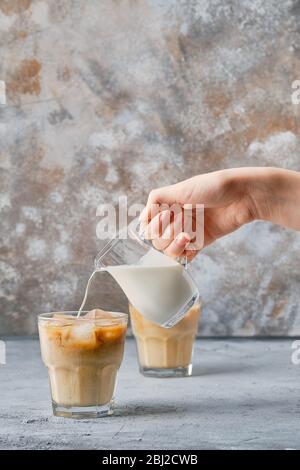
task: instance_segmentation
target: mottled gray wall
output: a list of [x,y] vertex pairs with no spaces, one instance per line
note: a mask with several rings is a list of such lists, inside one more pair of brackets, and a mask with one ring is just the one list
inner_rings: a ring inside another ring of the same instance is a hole
[[[0,106],[0,213],[1,227],[0,266],[0,334],[30,334],[36,331],[35,315],[41,311],[78,308],[94,258],[100,244],[95,235],[97,205],[102,202],[117,202],[120,195],[128,194],[130,201],[144,201],[150,188],[177,181],[197,173],[234,166],[273,165],[299,170],[299,108],[291,103],[291,82],[300,77],[300,1],[258,0],[227,1],[215,0],[127,0],[0,0],[0,79],[7,83],[7,106]],[[200,334],[273,335],[300,334],[300,235],[263,223],[248,226],[206,250],[193,265],[203,300],[203,313]],[[124,308],[125,300],[110,280],[98,279],[88,303],[113,308]]]

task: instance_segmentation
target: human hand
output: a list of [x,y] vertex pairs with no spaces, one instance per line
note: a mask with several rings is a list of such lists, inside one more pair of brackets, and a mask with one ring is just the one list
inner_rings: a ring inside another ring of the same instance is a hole
[[[300,202],[300,174],[295,172],[273,168],[236,168],[199,175],[173,185],[155,189],[149,195],[148,202],[140,218],[142,226],[146,237],[152,240],[154,247],[173,257],[185,256],[190,260],[198,253],[200,249],[210,244],[219,238],[234,231],[243,225],[257,219],[267,220],[300,230],[300,222],[294,223],[294,213]],[[187,203],[192,205],[192,220],[197,217],[196,204],[204,204],[204,211],[203,242],[201,247],[194,244],[195,234],[192,230],[184,231],[184,207]],[[174,205],[181,210],[173,215],[171,209]]]

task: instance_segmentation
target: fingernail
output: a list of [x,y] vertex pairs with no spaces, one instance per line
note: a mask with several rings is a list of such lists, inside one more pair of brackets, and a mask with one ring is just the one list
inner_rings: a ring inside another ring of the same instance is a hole
[[190,241],[190,239],[187,234],[182,233],[178,235],[177,240],[177,241],[180,246],[184,246],[188,244]]

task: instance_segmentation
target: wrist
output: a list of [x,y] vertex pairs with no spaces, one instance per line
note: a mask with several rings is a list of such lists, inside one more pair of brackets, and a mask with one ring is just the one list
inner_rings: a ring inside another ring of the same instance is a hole
[[253,214],[253,219],[269,221],[270,222],[292,228],[300,229],[300,222],[296,219],[300,219],[296,214],[299,214],[300,198],[300,173],[293,171],[278,168],[268,167],[263,168],[250,168],[248,172],[248,176],[245,176],[246,183],[245,186],[245,197],[251,205],[251,210]]
[[237,168],[225,170],[222,170],[222,176],[226,190],[232,195],[232,202],[239,202],[238,206],[248,213],[247,222],[250,222],[259,219],[264,219],[265,215],[265,210],[262,203],[268,190],[270,174],[269,168],[243,167],[245,168]]

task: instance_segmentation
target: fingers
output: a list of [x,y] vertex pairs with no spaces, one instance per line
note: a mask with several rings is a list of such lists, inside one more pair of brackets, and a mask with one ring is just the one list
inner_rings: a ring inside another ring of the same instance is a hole
[[183,255],[186,249],[186,248],[190,242],[190,238],[188,234],[183,232],[182,232],[174,239],[164,251],[165,254],[169,256],[174,258],[179,257]]
[[172,222],[165,217],[164,221],[165,225],[163,226],[164,230],[162,230],[160,237],[155,237],[152,242],[154,247],[159,250],[165,250],[176,237],[178,235],[183,232],[182,217],[182,213],[177,214]]
[[160,238],[156,240],[152,240],[152,244],[154,247],[156,249],[160,251],[164,251],[170,244],[172,241],[173,240],[168,240],[161,238]]
[[160,238],[163,234],[171,222],[171,220],[172,216],[170,211],[169,210],[165,210],[163,211],[158,213],[149,223],[144,225],[144,238],[154,240]]
[[146,206],[140,215],[140,221],[147,223],[151,221],[160,211],[165,210],[176,201],[176,190],[175,185],[170,185],[172,186],[167,186],[153,190],[150,192]]
[[188,233],[182,231],[182,214],[177,214],[172,222],[169,221],[172,215],[169,211],[164,211],[159,213],[151,220],[149,224],[145,224],[145,231],[143,235],[147,239],[151,239],[154,247],[159,250],[164,252],[165,254],[174,258],[186,256],[187,260],[191,261],[199,251],[196,249],[189,249],[189,246],[193,241]]
[[160,211],[160,206],[159,202],[160,198],[158,195],[158,190],[155,190],[151,191],[148,197],[147,203],[145,207],[141,213],[139,218],[140,222],[146,224],[150,222]]
[[160,205],[156,203],[149,203],[149,198],[147,204],[144,208],[139,217],[140,223],[143,225],[147,225],[160,211]]
[[187,249],[183,254],[186,258],[188,262],[191,262],[195,256],[199,253],[200,250],[194,250],[196,249],[191,250]]
[[[189,250],[188,246],[194,238],[193,230],[193,224],[187,224],[189,217],[192,221],[193,215],[193,207],[186,207],[181,203],[180,188],[178,184],[153,190],[149,195],[147,203],[139,218],[140,222],[140,232],[146,239],[151,240],[154,247],[159,250],[172,257],[186,256],[189,260],[193,258],[198,251],[191,248]],[[189,225],[187,229],[185,225]]]

